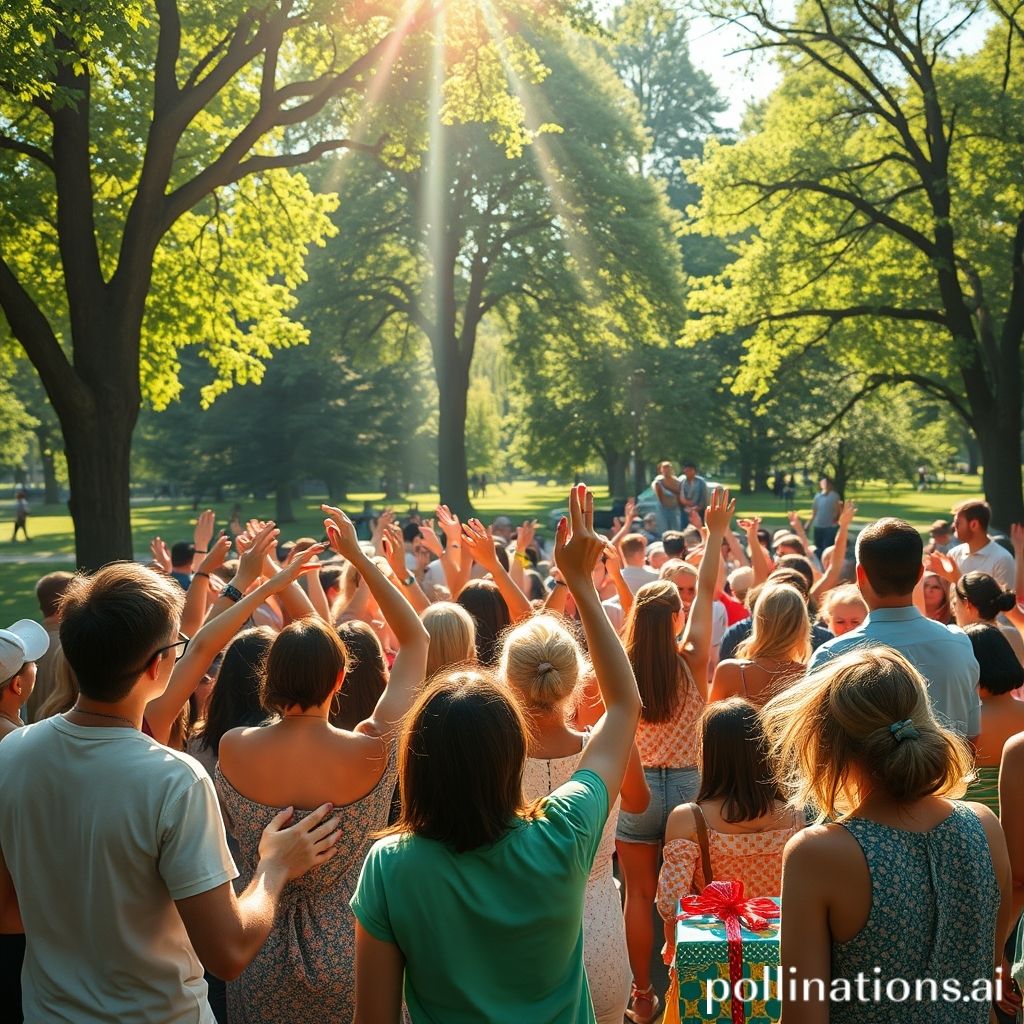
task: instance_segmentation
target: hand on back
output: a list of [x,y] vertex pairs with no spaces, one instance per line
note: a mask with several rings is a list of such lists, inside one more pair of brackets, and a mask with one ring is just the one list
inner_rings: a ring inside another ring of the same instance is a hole
[[294,816],[294,810],[291,806],[278,813],[265,828],[259,843],[259,854],[261,863],[272,865],[283,871],[289,881],[299,877],[312,868],[331,859],[337,852],[337,842],[341,835],[338,825],[340,820],[337,816],[329,817],[333,809],[331,803],[325,803],[296,824],[288,825]]

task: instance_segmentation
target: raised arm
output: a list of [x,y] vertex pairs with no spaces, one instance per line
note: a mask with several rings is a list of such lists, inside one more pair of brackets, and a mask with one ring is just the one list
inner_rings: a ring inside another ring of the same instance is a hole
[[623,538],[631,532],[631,525],[635,515],[636,503],[636,498],[628,498],[625,503],[623,519],[621,525],[611,539],[609,543],[617,549]]
[[1024,629],[1024,524],[1011,524],[1011,539],[1013,544],[1015,560],[1015,583],[1014,588],[1017,599],[1017,603],[1013,609],[1006,613],[1011,622],[1019,629]]
[[451,513],[447,505],[440,505],[436,507],[437,522],[446,536],[446,544],[441,559],[446,582],[453,601],[470,578],[472,560],[462,548],[462,527],[458,516]]
[[634,596],[622,575],[622,560],[618,548],[609,543],[605,548],[604,555],[606,559],[605,563],[608,574],[611,578],[622,608],[622,618],[624,622],[634,604]]
[[708,670],[712,633],[712,609],[721,559],[721,542],[735,511],[735,502],[730,500],[729,491],[716,488],[712,493],[705,517],[708,534],[704,557],[699,568],[696,595],[687,618],[680,649],[689,666],[695,682],[705,699],[708,689]]
[[516,623],[532,615],[532,607],[525,595],[516,585],[499,561],[492,537],[484,525],[477,519],[471,519],[463,525],[463,543],[467,551],[485,570],[491,574],[508,608],[512,624]]
[[611,801],[621,788],[632,748],[642,705],[632,668],[622,646],[603,609],[592,578],[593,569],[606,544],[593,530],[593,495],[584,485],[572,489],[570,496],[570,519],[559,522],[555,544],[555,561],[565,580],[579,612],[595,674],[606,709],[582,755],[579,768],[592,770],[602,778]]
[[231,546],[231,538],[222,536],[214,542],[194,573],[186,597],[181,617],[180,630],[186,636],[194,636],[202,626],[205,620],[208,607],[210,584],[210,575],[223,565]]
[[194,555],[191,568],[193,572],[199,569],[203,560],[210,550],[214,532],[216,517],[212,509],[207,509],[200,514],[194,527],[193,538]]
[[753,587],[765,582],[773,568],[769,554],[761,544],[757,536],[757,532],[761,524],[761,520],[758,516],[738,520],[737,524],[746,534],[751,563],[754,573]]
[[850,500],[843,503],[839,518],[839,524],[831,560],[828,571],[816,581],[811,590],[811,596],[816,599],[837,585],[840,579],[848,545],[849,530],[857,510],[854,502]]
[[[305,550],[284,569],[216,617],[209,620],[190,641],[184,655],[176,664],[164,693],[147,704],[145,717],[155,740],[160,743],[167,743],[174,720],[201,680],[215,657],[228,643],[252,614],[267,598],[292,584],[305,567],[305,562],[324,548],[318,545]],[[279,531],[270,523],[256,537],[253,544],[240,563],[236,580],[257,574],[266,551],[274,544]]]
[[392,523],[384,531],[382,541],[385,557],[401,587],[401,591],[418,615],[429,606],[430,602],[418,583],[414,574],[406,567],[403,535],[401,529],[396,523]]
[[537,520],[525,520],[516,532],[515,545],[515,554],[510,563],[509,574],[513,582],[524,594],[526,593],[525,576],[526,569],[531,565],[526,552],[535,535]]
[[362,550],[353,523],[342,510],[323,504],[321,509],[328,517],[324,523],[331,544],[335,551],[348,560],[360,574],[378,605],[385,621],[396,637],[399,647],[387,684],[370,719],[358,726],[362,731],[386,737],[396,729],[414,701],[425,675],[429,637],[414,608]]

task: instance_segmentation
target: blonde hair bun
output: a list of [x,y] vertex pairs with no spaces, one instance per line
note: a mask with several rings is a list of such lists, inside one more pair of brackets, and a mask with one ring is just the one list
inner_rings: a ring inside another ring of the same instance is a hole
[[585,669],[585,663],[577,641],[561,622],[552,615],[537,615],[521,623],[507,633],[504,638],[499,663],[499,677],[517,691],[525,705],[537,708],[552,708],[565,702],[572,696]]

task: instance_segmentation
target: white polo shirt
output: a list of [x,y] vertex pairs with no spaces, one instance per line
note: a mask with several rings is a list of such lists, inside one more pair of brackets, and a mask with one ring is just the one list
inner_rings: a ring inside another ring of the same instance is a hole
[[967,544],[960,544],[952,548],[947,554],[958,564],[962,575],[974,571],[983,572],[993,577],[1006,589],[1013,589],[1015,580],[1015,560],[1013,555],[995,541],[990,540],[985,546],[972,554]]

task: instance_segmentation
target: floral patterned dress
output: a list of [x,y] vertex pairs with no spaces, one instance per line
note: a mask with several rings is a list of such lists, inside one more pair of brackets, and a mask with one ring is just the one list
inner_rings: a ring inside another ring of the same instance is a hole
[[[354,919],[349,905],[374,831],[386,825],[396,781],[395,743],[390,744],[385,772],[373,790],[357,802],[334,808],[342,831],[336,856],[285,886],[272,930],[261,950],[236,981],[227,983],[230,1024],[319,1024],[326,1021],[351,1021],[354,1013]],[[217,766],[216,783],[228,829],[239,844],[241,881],[248,886],[258,860],[258,845],[264,828],[280,810],[251,800],[236,791]],[[300,820],[312,811],[295,810],[295,820]]]
[[829,1019],[836,1024],[934,1024],[988,1024],[989,1004],[983,1001],[943,1000],[944,982],[954,980],[967,995],[978,980],[992,979],[996,921],[1001,898],[986,835],[977,814],[957,801],[950,816],[925,833],[911,832],[856,817],[841,822],[860,844],[870,872],[872,904],[866,926],[848,943],[832,943],[832,979],[855,979],[861,971],[872,984],[877,978],[884,993],[889,980],[936,980],[940,1001],[908,999],[904,1001],[858,1002],[855,995],[849,1002],[833,1001]]

